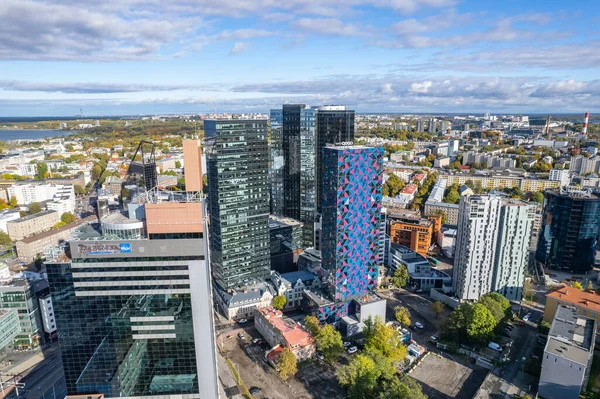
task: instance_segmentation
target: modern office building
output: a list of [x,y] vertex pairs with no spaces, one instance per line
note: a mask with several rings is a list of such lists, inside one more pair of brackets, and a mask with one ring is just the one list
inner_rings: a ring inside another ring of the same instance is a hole
[[588,190],[581,190],[569,188],[545,192],[545,205],[542,220],[542,225],[538,240],[536,259],[547,267],[568,270],[574,273],[584,273],[593,269],[595,261],[600,225],[600,197]]
[[271,199],[270,208],[270,212],[275,215],[283,215],[284,204],[283,200],[284,192],[283,173],[284,165],[283,142],[283,133],[282,129],[283,123],[283,109],[271,109],[270,112],[270,156],[269,177],[270,193]]
[[377,286],[378,269],[383,260],[379,258],[381,239],[380,229],[382,190],[383,158],[383,148],[354,146],[329,146],[324,148],[323,155],[322,251],[322,267],[328,275],[328,288],[334,301],[343,301],[365,293]]
[[210,218],[211,267],[215,282],[223,290],[251,284],[268,278],[270,274],[269,203],[268,168],[269,153],[267,137],[268,131],[267,120],[208,120],[204,123],[208,176],[208,206]]
[[430,220],[422,218],[407,218],[390,220],[389,225],[389,234],[391,242],[406,246],[424,256],[426,256],[430,246],[432,245],[434,234],[434,222]]
[[465,300],[477,300],[483,295],[495,290],[511,300],[520,300],[528,261],[528,250],[535,213],[535,206],[499,195],[473,195],[461,197],[457,239],[453,275],[453,288],[458,298]]
[[552,322],[542,359],[542,364],[538,392],[539,396],[548,399],[579,399],[581,390],[586,387],[590,374],[594,351],[596,324],[595,320],[580,316],[575,308],[564,306],[559,306]]
[[15,309],[10,310],[8,309],[0,309],[0,351],[11,344],[14,338],[21,333],[21,328],[18,311]]
[[317,108],[317,129],[316,158],[316,191],[317,211],[321,212],[323,198],[322,191],[324,167],[323,162],[323,149],[328,145],[343,143],[350,143],[354,141],[355,127],[355,110],[347,110],[345,106],[334,105],[322,106]]
[[27,349],[31,349],[37,347],[41,343],[42,325],[38,300],[36,295],[37,291],[41,288],[40,283],[46,286],[44,280],[34,281],[29,281],[24,278],[9,279],[0,281],[0,311],[5,310],[17,310],[20,324],[20,333],[14,336],[12,343],[14,348]]
[[271,215],[269,219],[271,269],[271,270],[283,273],[292,272],[297,270],[298,255],[302,252],[303,244],[303,226],[301,222],[290,218],[280,217]]

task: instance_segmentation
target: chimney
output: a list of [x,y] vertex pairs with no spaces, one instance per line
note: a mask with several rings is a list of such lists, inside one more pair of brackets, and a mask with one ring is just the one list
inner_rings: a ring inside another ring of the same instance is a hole
[[585,135],[587,134],[587,130],[589,118],[589,112],[586,112],[585,115],[582,131],[582,134]]

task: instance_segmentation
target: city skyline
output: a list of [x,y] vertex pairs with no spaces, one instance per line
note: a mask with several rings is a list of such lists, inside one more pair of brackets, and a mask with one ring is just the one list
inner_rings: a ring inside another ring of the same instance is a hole
[[0,116],[77,115],[82,107],[87,115],[147,114],[189,112],[264,112],[283,103],[345,104],[358,112],[595,112],[600,111],[597,42],[590,34],[598,17],[593,1],[578,2],[576,6],[559,1],[525,4],[515,1],[498,3],[450,0],[352,1],[343,5],[295,1],[278,4],[266,1],[250,4],[233,0],[223,2],[178,0],[168,5],[147,1],[67,3],[54,0],[26,1],[8,0],[0,13],[5,24],[0,28],[0,62],[3,72],[0,82]]

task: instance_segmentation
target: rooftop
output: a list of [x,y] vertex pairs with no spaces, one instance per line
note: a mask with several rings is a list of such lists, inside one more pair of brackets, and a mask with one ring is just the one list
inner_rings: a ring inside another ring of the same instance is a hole
[[548,293],[546,296],[571,305],[592,310],[592,311],[600,313],[600,296],[593,292],[589,292],[566,286],[559,286]]
[[8,221],[7,223],[19,223],[30,220],[35,219],[39,217],[45,216],[52,213],[56,213],[56,211],[54,210],[46,210],[41,212],[23,217],[15,220]]
[[377,295],[373,293],[371,293],[366,295],[357,297],[354,298],[355,301],[362,305],[381,301],[385,301],[386,300]]
[[408,184],[399,192],[402,194],[407,194],[411,195],[415,193],[418,189],[418,186],[414,184]]
[[577,311],[574,307],[562,306],[558,306],[549,334],[549,339],[545,351],[587,366],[593,347],[593,340],[595,336],[595,320],[579,316]]
[[419,217],[417,218],[410,216],[406,217],[397,217],[390,221],[390,226],[398,223],[403,224],[416,225],[424,227],[429,227],[433,225],[433,221]]
[[264,318],[268,320],[271,325],[282,333],[289,346],[299,345],[304,346],[312,344],[313,340],[312,336],[298,323],[290,319],[284,318],[282,312],[272,307],[265,307],[265,308],[256,309]]
[[271,229],[285,227],[302,227],[303,223],[297,220],[290,218],[272,215],[270,215],[269,218],[269,228]]
[[307,271],[293,271],[295,272],[283,273],[279,275],[282,280],[288,283],[293,286],[299,279],[304,282],[312,280],[318,277],[314,273]]
[[96,217],[93,215],[86,218],[78,220],[72,223],[63,226],[59,228],[50,230],[39,234],[27,237],[21,240],[23,242],[27,244],[35,242],[39,240],[47,238],[60,233],[64,231],[74,229],[81,225],[85,225],[96,220]]

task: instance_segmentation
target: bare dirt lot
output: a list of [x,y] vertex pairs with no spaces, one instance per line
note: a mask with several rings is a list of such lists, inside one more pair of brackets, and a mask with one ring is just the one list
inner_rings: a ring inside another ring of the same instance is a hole
[[411,372],[410,376],[420,382],[423,387],[423,392],[427,394],[430,399],[471,399],[487,375],[487,370],[477,366],[466,366],[445,357],[441,357],[435,354],[431,353]]

